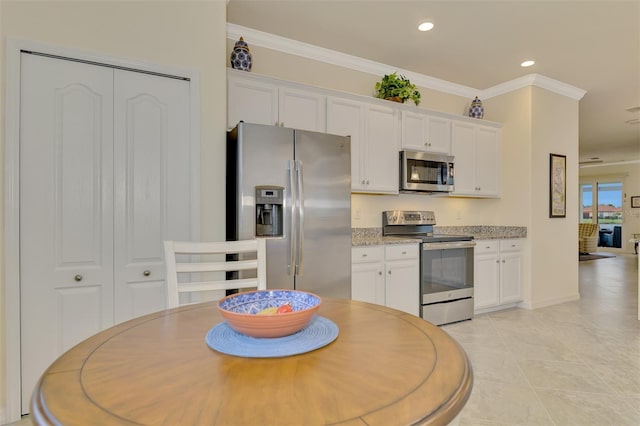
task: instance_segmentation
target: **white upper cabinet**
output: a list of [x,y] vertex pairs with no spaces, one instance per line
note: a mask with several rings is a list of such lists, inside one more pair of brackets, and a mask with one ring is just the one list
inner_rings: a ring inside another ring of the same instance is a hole
[[277,125],[278,121],[278,87],[272,84],[244,78],[237,78],[228,76],[228,128],[233,128],[241,121],[252,123],[268,125]]
[[398,193],[398,133],[397,126],[398,120],[396,111],[392,108],[343,98],[329,97],[327,101],[327,132],[345,136],[351,136],[352,191],[370,193]]
[[282,86],[258,77],[243,77],[228,75],[228,128],[234,128],[239,121],[269,125],[273,125],[312,131],[324,132],[326,128],[326,96],[317,92]]
[[351,165],[352,189],[357,187],[361,174],[361,153],[364,149],[364,127],[365,107],[364,103],[351,100],[333,97],[327,98],[327,133],[351,137]]
[[326,96],[307,91],[281,87],[278,94],[278,102],[279,126],[311,131],[326,132]]
[[430,152],[449,155],[451,152],[451,120],[446,118],[436,116],[424,113],[411,111],[402,111],[401,126],[402,133],[401,142],[401,147],[405,149]]
[[352,173],[353,191],[368,192],[397,194],[399,190],[399,156],[398,133],[398,119],[397,110],[392,108],[379,105],[367,105],[365,119],[365,140],[364,149],[361,153],[361,173],[359,181],[354,183],[354,177]]
[[455,190],[451,195],[483,197],[500,197],[500,158],[501,130],[497,128],[470,123],[462,121],[458,122],[454,121],[452,127],[452,153],[454,157],[455,171]]
[[406,149],[454,156],[455,172],[455,190],[452,196],[499,197],[501,129],[499,124],[488,122],[479,123],[468,118],[442,112],[426,110],[373,98],[313,87],[229,69],[228,74],[228,128],[234,128],[239,121],[351,136],[351,162],[352,192],[380,194],[398,194],[399,180],[399,150]]

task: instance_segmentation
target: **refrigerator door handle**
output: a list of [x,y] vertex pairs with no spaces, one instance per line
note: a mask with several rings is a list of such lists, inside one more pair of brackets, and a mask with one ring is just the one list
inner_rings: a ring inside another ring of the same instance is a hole
[[295,257],[296,251],[297,226],[296,213],[296,197],[294,173],[295,165],[294,160],[288,160],[287,169],[288,175],[291,206],[291,215],[290,226],[288,234],[289,239],[288,252],[288,261],[287,270],[289,276],[295,273],[294,265],[296,261]]
[[296,275],[302,275],[303,271],[303,255],[304,233],[304,198],[303,165],[301,161],[297,160],[297,167],[298,209],[298,213],[297,248]]

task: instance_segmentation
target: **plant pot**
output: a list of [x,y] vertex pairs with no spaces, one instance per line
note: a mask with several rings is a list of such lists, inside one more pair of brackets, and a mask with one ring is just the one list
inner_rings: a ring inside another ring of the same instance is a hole
[[386,97],[385,100],[387,100],[400,103],[404,103],[403,99],[401,97],[395,96],[397,97]]

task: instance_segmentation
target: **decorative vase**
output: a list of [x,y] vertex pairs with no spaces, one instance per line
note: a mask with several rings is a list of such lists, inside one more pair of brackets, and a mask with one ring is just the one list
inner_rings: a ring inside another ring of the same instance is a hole
[[482,103],[482,101],[478,99],[477,95],[474,100],[473,100],[469,109],[469,117],[475,118],[482,119],[484,115],[484,109]]
[[239,41],[236,42],[233,50],[231,54],[231,65],[233,69],[241,70],[246,71],[250,71],[252,66],[252,56],[249,50],[248,44],[243,40],[243,37],[240,37]]

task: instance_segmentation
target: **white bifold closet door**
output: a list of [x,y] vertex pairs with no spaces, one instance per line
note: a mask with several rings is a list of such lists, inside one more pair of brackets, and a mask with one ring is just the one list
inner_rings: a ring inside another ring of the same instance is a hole
[[47,366],[73,345],[105,328],[126,320],[165,308],[165,288],[162,240],[167,239],[191,239],[190,81],[24,53],[21,59],[20,160],[20,260],[22,412],[28,412],[33,387]]

